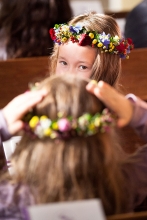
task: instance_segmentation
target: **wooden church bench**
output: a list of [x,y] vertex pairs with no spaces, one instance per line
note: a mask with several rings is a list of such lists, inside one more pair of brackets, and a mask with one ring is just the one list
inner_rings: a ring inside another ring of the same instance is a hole
[[12,59],[4,61],[0,61],[0,109],[6,105],[10,100],[21,93],[25,92],[26,91],[28,87],[28,83],[38,79],[46,76],[49,75],[48,70],[49,62],[49,58],[47,57],[37,57],[33,58],[26,58]]

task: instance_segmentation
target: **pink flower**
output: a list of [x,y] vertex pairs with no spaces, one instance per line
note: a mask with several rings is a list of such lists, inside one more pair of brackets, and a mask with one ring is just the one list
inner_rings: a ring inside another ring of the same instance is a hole
[[82,34],[80,39],[79,40],[79,45],[82,46],[91,45],[92,43],[92,39],[86,34]]
[[71,125],[67,118],[63,118],[59,120],[58,123],[59,131],[63,132],[68,131],[71,129]]

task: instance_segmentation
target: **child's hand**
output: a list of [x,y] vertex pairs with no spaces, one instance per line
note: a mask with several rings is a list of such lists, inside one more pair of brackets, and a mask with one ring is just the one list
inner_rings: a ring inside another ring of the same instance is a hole
[[34,106],[42,100],[43,98],[47,93],[45,90],[40,90],[38,91],[30,91],[20,95],[16,97],[2,109],[2,111],[8,126],[8,130],[11,135],[12,135],[19,131],[23,128],[24,124],[22,120],[21,122],[22,117]]
[[106,106],[117,114],[118,118],[117,126],[122,127],[128,124],[130,121],[132,117],[133,113],[133,106],[131,102],[124,97],[126,96],[124,96],[119,93],[112,87],[106,83],[102,82],[104,81],[99,81],[97,84],[92,81],[86,86],[86,88],[87,90],[92,93],[102,101]]

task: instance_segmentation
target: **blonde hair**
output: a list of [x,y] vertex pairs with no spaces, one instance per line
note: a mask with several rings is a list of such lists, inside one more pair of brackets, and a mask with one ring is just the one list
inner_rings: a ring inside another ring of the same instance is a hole
[[[93,65],[93,68],[91,78],[96,80],[98,81],[102,80],[108,83],[112,86],[117,87],[117,83],[121,72],[121,60],[119,56],[117,55],[106,53],[101,53],[99,49],[97,49],[97,56]],[[108,33],[113,36],[117,35],[121,38],[121,35],[119,27],[117,23],[113,17],[106,15],[102,14],[98,14],[94,12],[91,12],[86,14],[80,15],[72,19],[69,23],[69,25],[74,25],[78,23],[79,23],[84,26],[87,30],[91,31],[93,30],[99,33],[105,32],[107,35]],[[57,62],[59,47],[58,45],[54,45],[54,49],[51,58],[51,63],[50,70],[51,74],[55,73]]]
[[[120,160],[119,152],[116,135],[112,127],[110,133],[98,133],[95,135],[87,137],[73,137],[69,139],[60,139],[52,140],[48,138],[41,139],[37,138],[31,138],[29,134],[24,134],[20,143],[17,147],[12,158],[12,164],[14,171],[13,179],[18,183],[28,184],[33,193],[35,190],[35,198],[38,203],[45,203],[63,201],[67,201],[94,198],[101,198],[105,211],[107,215],[123,212],[126,210],[127,203],[124,197],[125,184],[118,160]],[[53,120],[56,118],[59,111],[63,111],[68,116],[78,117],[84,113],[87,112],[94,114],[103,110],[104,106],[95,96],[87,92],[85,88],[87,81],[69,74],[65,76],[55,76],[47,78],[39,87],[48,89],[48,94],[41,103],[37,104],[35,110],[37,115],[46,115]]]

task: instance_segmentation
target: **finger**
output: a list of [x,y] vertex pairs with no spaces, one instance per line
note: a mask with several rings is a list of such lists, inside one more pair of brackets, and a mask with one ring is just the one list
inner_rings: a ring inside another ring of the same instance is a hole
[[45,90],[39,90],[37,91],[29,91],[22,94],[21,94],[13,99],[9,104],[11,103],[12,105],[16,107],[18,104],[18,106],[21,105],[30,100],[32,100],[37,97],[44,97],[47,93],[47,91]]
[[120,117],[117,121],[117,125],[120,129],[121,128],[125,126],[126,126],[127,123],[125,119],[121,118]]
[[13,124],[10,124],[12,125],[8,127],[9,132],[11,135],[15,135],[18,131],[22,130],[24,126],[24,123],[22,121],[18,121]]
[[47,93],[47,91],[43,90],[39,90],[41,91],[37,91],[25,93],[18,96],[9,103],[3,110],[3,111],[6,116],[10,114],[10,111],[12,116],[13,114],[13,116],[10,120],[12,121],[10,122],[17,120],[15,119],[19,119],[21,117],[33,107],[42,100],[42,99]]
[[94,91],[94,87],[95,89],[98,85],[96,81],[95,80],[91,80],[86,86],[87,91],[91,92],[92,94]]
[[19,114],[25,114],[27,112],[38,103],[43,99],[46,93],[38,93],[38,94],[36,93],[32,95],[31,93],[31,96],[28,96],[26,101],[22,103],[19,107]]

